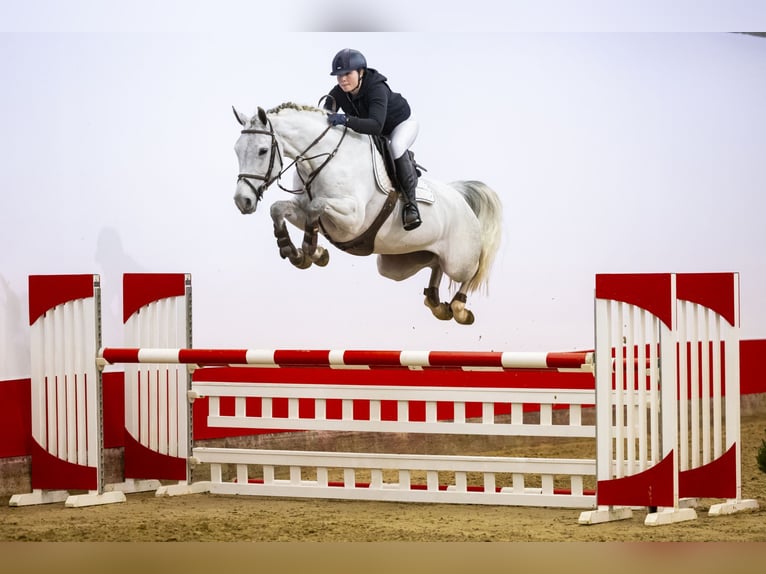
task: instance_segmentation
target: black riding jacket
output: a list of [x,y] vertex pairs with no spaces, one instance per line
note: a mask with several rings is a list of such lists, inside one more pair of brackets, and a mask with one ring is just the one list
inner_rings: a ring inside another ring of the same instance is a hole
[[372,135],[383,135],[388,136],[398,124],[409,118],[411,111],[407,100],[400,94],[392,91],[387,83],[387,78],[376,70],[368,67],[362,79],[361,89],[354,97],[346,93],[337,85],[333,87],[329,93],[332,98],[325,98],[325,109],[332,109],[334,101],[347,115],[347,126],[357,132]]

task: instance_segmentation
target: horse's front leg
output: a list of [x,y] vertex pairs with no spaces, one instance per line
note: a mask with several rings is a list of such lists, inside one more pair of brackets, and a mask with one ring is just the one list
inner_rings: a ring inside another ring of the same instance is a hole
[[302,246],[302,250],[305,255],[312,262],[321,267],[327,266],[329,259],[329,252],[322,246],[318,245],[319,220],[307,221],[304,228],[304,236]]
[[[306,229],[306,219],[305,214],[294,201],[277,201],[272,204],[271,209],[271,215],[280,255],[283,259],[287,259],[295,266],[301,269],[309,268],[312,263],[312,259],[306,255],[303,249],[297,248],[292,241],[286,226],[286,220],[299,228]],[[306,243],[306,236],[304,236],[304,246]]]

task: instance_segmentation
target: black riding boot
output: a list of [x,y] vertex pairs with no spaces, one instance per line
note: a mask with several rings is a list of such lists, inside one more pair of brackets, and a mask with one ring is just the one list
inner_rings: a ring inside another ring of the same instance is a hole
[[405,204],[402,211],[402,221],[404,229],[408,231],[415,229],[422,223],[416,201],[416,192],[418,177],[413,159],[410,151],[407,151],[399,158],[394,161],[397,172],[397,175]]

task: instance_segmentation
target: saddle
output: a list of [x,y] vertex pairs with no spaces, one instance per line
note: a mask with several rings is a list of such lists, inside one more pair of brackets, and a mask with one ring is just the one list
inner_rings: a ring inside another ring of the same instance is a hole
[[[380,212],[367,230],[357,237],[349,241],[343,242],[337,242],[332,239],[320,223],[321,228],[325,236],[336,248],[353,255],[367,256],[373,253],[375,237],[383,223],[393,211],[398,199],[398,195],[402,194],[401,186],[398,178],[393,155],[390,148],[390,140],[384,136],[370,136],[375,146],[381,155],[388,176],[393,185],[393,189],[389,192],[386,200]],[[415,162],[413,151],[408,149],[407,153],[414,165],[417,174],[420,178],[423,171],[428,171]]]

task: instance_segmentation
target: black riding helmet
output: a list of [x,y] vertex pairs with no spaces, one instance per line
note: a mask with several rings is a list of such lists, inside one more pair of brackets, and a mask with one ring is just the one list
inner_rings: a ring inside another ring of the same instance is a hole
[[335,76],[340,75],[345,75],[351,71],[363,69],[367,67],[367,63],[363,54],[356,50],[347,48],[338,52],[333,59],[332,66],[331,75]]

